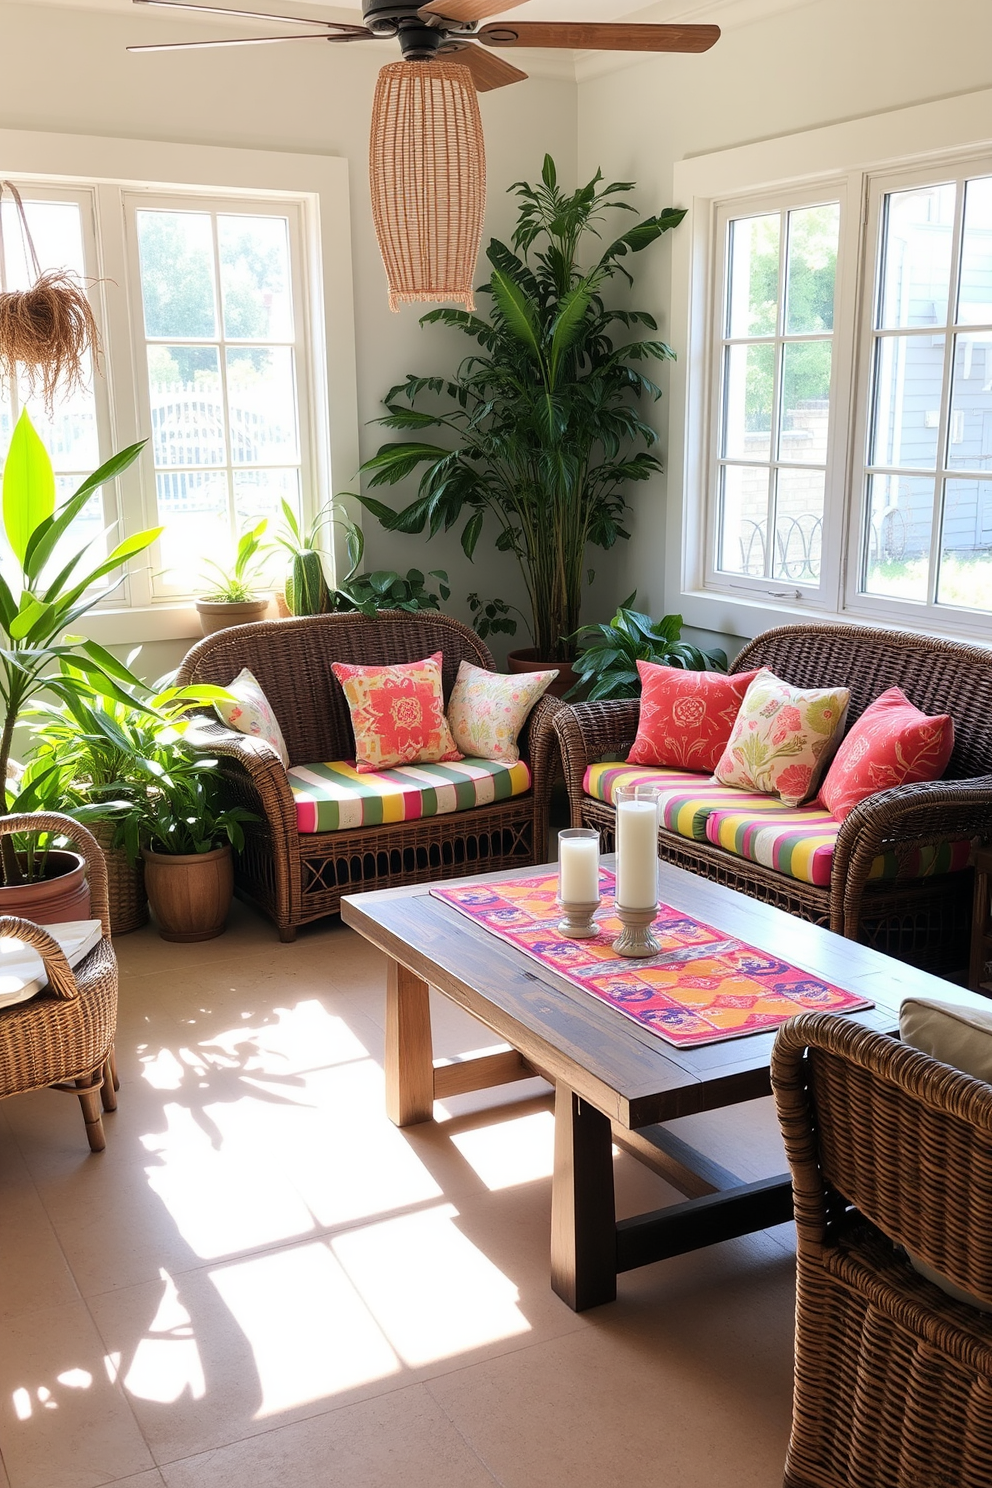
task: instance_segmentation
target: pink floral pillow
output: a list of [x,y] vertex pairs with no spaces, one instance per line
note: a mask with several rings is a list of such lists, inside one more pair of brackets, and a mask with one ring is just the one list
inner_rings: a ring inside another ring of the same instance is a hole
[[356,745],[356,768],[359,773],[370,773],[401,765],[461,760],[463,756],[456,747],[445,716],[441,672],[442,652],[418,662],[385,666],[363,666],[333,662],[332,671],[341,684],[350,709]]
[[954,744],[954,724],[949,714],[929,716],[918,710],[898,687],[892,687],[875,700],[854,724],[838,750],[821,788],[819,800],[841,822],[857,804],[872,794],[900,785],[940,779],[947,767]]
[[244,668],[226,689],[234,695],[235,701],[218,701],[213,705],[222,722],[241,733],[262,739],[276,750],[284,767],[288,769],[290,762],[287,748],[281,728],[269,702],[256,678],[249,669]]
[[722,784],[769,795],[778,795],[786,805],[796,806],[811,798],[841,737],[851,694],[847,688],[797,689],[763,669],[749,686],[729,740],[714,773]]
[[683,670],[638,660],[637,665],[642,687],[637,736],[626,763],[674,768],[711,773],[717,765],[729,739],[742,702],[751,682],[760,674],[757,670],[735,675]]

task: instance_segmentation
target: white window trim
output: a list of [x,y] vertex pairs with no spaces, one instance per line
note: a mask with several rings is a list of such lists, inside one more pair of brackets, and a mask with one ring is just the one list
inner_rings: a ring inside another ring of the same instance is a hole
[[[869,173],[930,166],[939,170],[941,159],[992,148],[992,89],[955,97],[676,162],[674,170],[674,201],[688,209],[685,221],[672,237],[671,340],[679,354],[671,373],[667,474],[668,492],[665,564],[665,611],[681,613],[689,625],[709,631],[748,637],[775,625],[825,619],[935,632],[933,613],[904,620],[889,606],[881,619],[877,604],[843,603],[844,565],[839,563],[837,592],[815,604],[760,597],[705,587],[707,515],[702,496],[708,489],[708,461],[712,443],[709,425],[713,368],[713,315],[717,293],[714,242],[717,206],[794,186],[799,194],[847,178],[848,204],[838,260],[836,336],[849,335],[862,326],[863,306],[852,299],[858,292],[871,294],[871,285],[857,289],[855,271],[865,252],[866,187]],[[848,388],[838,388],[834,433],[846,446],[844,466],[855,458],[857,390],[853,380]],[[941,619],[939,634],[985,639],[989,631],[987,617],[976,616],[971,624]]]
[[[305,298],[310,310],[310,339],[315,351],[327,347],[327,355],[312,355],[309,417],[318,505],[350,484],[359,464],[358,417],[353,286],[347,161],[338,157],[0,129],[0,177],[21,175],[57,186],[96,185],[96,213],[121,210],[120,192],[193,193],[303,199],[307,219],[304,244]],[[77,627],[101,643],[126,645],[199,636],[198,616],[190,601],[163,601],[135,608],[108,608],[89,614]],[[108,371],[110,406],[115,411],[115,384],[122,379],[121,400],[135,406],[136,391],[133,361]],[[127,264],[103,253],[98,272],[124,286],[127,281]],[[335,527],[331,546],[335,563],[346,562],[340,532]],[[130,346],[130,328],[125,326],[114,344]],[[116,315],[128,315],[124,295],[116,297]],[[140,479],[134,467],[123,479]],[[113,233],[107,241],[124,241]]]

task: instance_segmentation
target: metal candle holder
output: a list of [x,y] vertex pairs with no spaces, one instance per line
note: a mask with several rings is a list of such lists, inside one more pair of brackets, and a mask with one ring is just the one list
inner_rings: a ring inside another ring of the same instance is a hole
[[560,934],[567,939],[585,939],[595,937],[598,933],[598,927],[592,918],[600,905],[600,899],[590,902],[572,902],[559,899],[558,904],[563,917],[557,927]]
[[659,907],[657,903],[651,908],[629,909],[616,904],[614,913],[624,927],[613,943],[613,949],[617,954],[632,958],[644,958],[656,955],[661,949],[660,943],[651,932],[651,926],[658,914]]

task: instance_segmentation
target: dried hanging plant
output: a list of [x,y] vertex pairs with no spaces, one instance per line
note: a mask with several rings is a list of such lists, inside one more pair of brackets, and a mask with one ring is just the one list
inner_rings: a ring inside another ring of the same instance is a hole
[[[53,415],[56,391],[66,395],[85,384],[87,354],[92,354],[94,365],[99,366],[100,348],[97,326],[84,288],[70,272],[64,269],[41,270],[20,196],[10,180],[0,183],[0,204],[5,186],[16,204],[23,239],[36,279],[28,290],[0,292],[0,378],[14,378],[18,364],[24,368],[32,394],[40,387],[46,411]],[[0,254],[2,250],[2,225],[0,221]]]

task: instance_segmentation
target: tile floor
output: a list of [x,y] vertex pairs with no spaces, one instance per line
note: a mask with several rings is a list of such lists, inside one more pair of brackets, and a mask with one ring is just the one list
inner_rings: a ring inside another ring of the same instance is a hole
[[[549,1290],[548,1263],[552,1120],[547,1088],[537,1080],[437,1105],[435,1123],[399,1132],[384,1118],[382,1088],[383,965],[377,953],[335,920],[283,947],[265,922],[236,906],[227,935],[199,946],[167,945],[150,929],[121,939],[120,1110],[106,1119],[108,1150],[89,1156],[77,1103],[47,1091],[3,1103],[0,1117],[0,1488],[298,1488],[604,1488],[778,1488],[789,1424],[793,1279],[791,1226],[715,1247],[622,1276],[618,1303],[577,1317]],[[743,1177],[784,1167],[770,1102],[679,1124]],[[660,1179],[622,1153],[615,1158],[620,1213],[640,1212],[675,1197]],[[434,1016],[438,1053],[468,1052],[493,1044],[487,1030],[443,1002]]]

